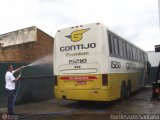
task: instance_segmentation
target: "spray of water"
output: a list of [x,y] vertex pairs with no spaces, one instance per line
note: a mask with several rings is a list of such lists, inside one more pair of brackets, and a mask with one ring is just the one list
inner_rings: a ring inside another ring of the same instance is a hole
[[35,66],[45,64],[49,64],[53,63],[53,59],[52,55],[49,55],[45,56],[37,60],[26,66],[27,67],[31,66]]

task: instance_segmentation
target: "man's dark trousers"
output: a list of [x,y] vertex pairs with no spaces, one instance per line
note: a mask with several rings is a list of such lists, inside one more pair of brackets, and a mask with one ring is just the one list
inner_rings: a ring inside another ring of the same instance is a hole
[[14,102],[13,104],[15,95],[15,90],[11,90],[5,89],[7,90],[8,98],[8,113],[9,115],[13,115],[14,114],[13,112]]

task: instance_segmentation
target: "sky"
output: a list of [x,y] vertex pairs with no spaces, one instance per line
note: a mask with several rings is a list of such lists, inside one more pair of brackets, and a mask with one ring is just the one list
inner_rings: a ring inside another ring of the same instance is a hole
[[154,51],[154,46],[160,43],[160,31],[158,7],[158,0],[3,0],[0,4],[0,34],[6,33],[20,29],[26,28],[31,26],[35,26],[39,28],[50,35],[54,37],[57,30],[68,27],[85,24],[91,23],[95,23],[100,22],[104,24],[111,30],[127,40],[133,43],[139,47],[146,51]]

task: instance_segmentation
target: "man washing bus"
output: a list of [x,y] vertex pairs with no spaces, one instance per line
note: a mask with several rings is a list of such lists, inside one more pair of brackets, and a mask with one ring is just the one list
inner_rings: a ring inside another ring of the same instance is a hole
[[13,105],[15,93],[15,84],[19,79],[20,81],[20,76],[21,78],[20,74],[19,76],[15,78],[13,74],[23,69],[23,66],[14,70],[12,65],[9,65],[7,69],[7,71],[5,75],[5,80],[6,82],[5,87],[7,92],[8,98],[8,107],[7,105],[8,109],[8,113],[9,115],[13,115],[14,114],[13,111]]

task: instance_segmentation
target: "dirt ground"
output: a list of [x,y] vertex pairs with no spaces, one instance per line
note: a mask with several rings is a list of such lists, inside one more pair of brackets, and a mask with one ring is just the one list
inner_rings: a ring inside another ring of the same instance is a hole
[[[160,118],[160,101],[158,100],[153,100],[151,99],[152,93],[152,89],[148,87],[135,94],[130,98],[128,100],[120,101],[114,101],[109,103],[105,102],[92,102],[80,103],[76,101],[66,100],[57,100],[55,99],[41,102],[37,103],[32,103],[20,105],[15,106],[15,111],[17,115],[16,115],[14,119],[33,120],[85,120],[113,120],[111,119],[116,120],[122,119],[123,120],[131,119],[132,116],[132,119],[144,119],[149,118],[149,120],[154,116],[147,116],[148,115],[155,115],[154,118],[156,119]],[[7,112],[6,108],[2,108],[4,109],[0,109],[0,114],[4,114]]]

